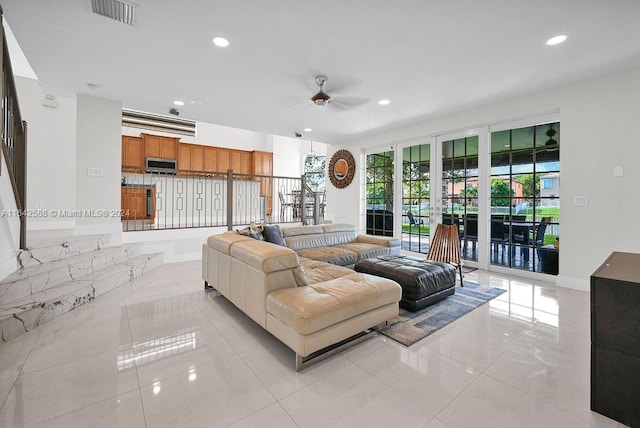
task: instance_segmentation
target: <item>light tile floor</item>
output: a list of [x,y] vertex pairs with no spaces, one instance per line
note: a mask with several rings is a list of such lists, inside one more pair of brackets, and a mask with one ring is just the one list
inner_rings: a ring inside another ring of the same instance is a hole
[[506,293],[407,349],[380,335],[296,374],[294,370],[294,354],[219,295],[203,291],[199,261],[163,265],[125,287],[121,287],[26,334],[0,346],[0,427],[146,427],[397,427],[619,427],[618,423],[589,410],[589,367],[590,363],[589,294],[530,280],[478,271],[467,274],[466,279],[507,289]]

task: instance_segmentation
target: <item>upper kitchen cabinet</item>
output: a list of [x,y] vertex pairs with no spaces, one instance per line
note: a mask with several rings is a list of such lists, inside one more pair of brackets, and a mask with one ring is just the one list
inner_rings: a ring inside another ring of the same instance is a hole
[[253,151],[253,169],[249,172],[256,175],[260,175],[271,176],[273,173],[273,154],[270,152],[257,151]]
[[145,167],[145,160],[142,137],[122,136],[122,170],[126,172],[139,172],[139,169]]
[[177,160],[178,158],[178,146],[180,138],[168,137],[154,135],[142,133],[141,136],[143,140],[145,158],[155,158]]
[[204,147],[204,170],[208,172],[218,172],[218,150],[214,147]]
[[204,155],[205,147],[200,145],[184,143],[179,143],[178,170],[185,171],[202,172],[204,169]]

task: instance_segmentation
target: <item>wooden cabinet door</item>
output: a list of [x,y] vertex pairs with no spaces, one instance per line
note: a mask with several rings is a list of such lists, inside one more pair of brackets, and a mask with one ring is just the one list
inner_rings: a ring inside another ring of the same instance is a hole
[[227,171],[231,166],[231,160],[230,156],[231,156],[230,150],[224,149],[218,149],[217,153],[218,157],[218,169],[217,167],[218,172],[221,172],[226,173]]
[[204,170],[208,172],[218,172],[218,152],[216,148],[210,147],[204,147]]
[[147,134],[141,134],[143,138],[145,158],[149,157],[154,158],[160,158],[160,137]]
[[121,208],[123,212],[122,220],[127,220],[146,219],[146,188],[129,188],[125,187],[121,189]]
[[252,173],[258,175],[272,175],[272,153],[268,152],[256,151],[252,151],[253,159],[253,168]]
[[191,170],[201,172],[205,170],[204,165],[204,147],[197,145],[191,145]]
[[231,153],[231,164],[230,168],[233,169],[234,173],[236,174],[240,174],[241,172],[241,152],[236,150],[232,150]]
[[138,168],[144,168],[145,164],[142,139],[138,137],[126,136],[122,136],[122,171],[131,172],[141,172]]
[[178,156],[178,138],[163,137],[160,141],[160,157],[164,159],[171,159],[176,160]]
[[147,134],[141,134],[144,144],[144,149],[145,157],[177,160],[178,156],[178,144],[179,138],[166,137],[162,136]]
[[178,168],[181,172],[179,173],[181,174],[191,169],[191,146],[183,143],[184,144],[180,144],[179,150],[178,163]]
[[241,151],[240,154],[240,173],[245,174],[251,174],[252,172],[252,156],[251,152],[245,151]]

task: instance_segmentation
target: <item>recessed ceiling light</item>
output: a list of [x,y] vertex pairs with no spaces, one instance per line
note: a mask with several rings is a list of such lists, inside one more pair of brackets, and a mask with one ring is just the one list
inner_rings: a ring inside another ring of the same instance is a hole
[[173,103],[174,105],[179,106],[183,106],[184,104],[184,102],[179,100],[175,100]]
[[385,99],[378,101],[378,104],[383,106],[386,105],[390,104],[390,100],[386,99]]
[[546,44],[550,46],[556,45],[564,42],[565,40],[566,42],[567,36],[565,35],[558,35],[556,36],[555,36],[546,41]]
[[304,131],[307,132],[311,132],[312,130],[312,128],[304,128]]
[[217,37],[213,38],[213,43],[217,46],[222,47],[226,47],[229,45],[229,41],[225,38],[221,37]]

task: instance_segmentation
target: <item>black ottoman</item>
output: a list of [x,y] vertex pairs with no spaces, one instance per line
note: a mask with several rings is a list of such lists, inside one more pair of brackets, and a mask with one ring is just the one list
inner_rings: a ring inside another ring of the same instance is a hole
[[432,261],[420,258],[405,256],[381,256],[359,261],[354,266],[355,271],[382,277],[398,282],[402,288],[402,298],[399,306],[410,311],[416,311],[445,298],[455,293],[456,269],[453,265],[445,263]]

